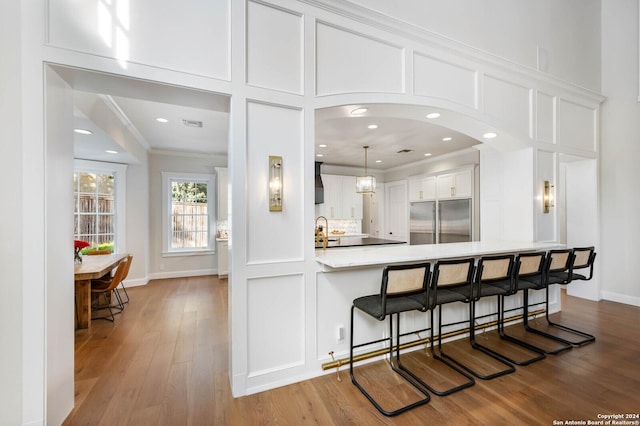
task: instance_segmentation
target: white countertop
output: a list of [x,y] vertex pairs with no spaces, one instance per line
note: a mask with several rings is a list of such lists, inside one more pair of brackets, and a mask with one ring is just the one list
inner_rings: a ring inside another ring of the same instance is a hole
[[343,248],[339,250],[316,250],[316,261],[328,268],[345,268],[387,264],[437,260],[441,259],[465,257],[475,257],[508,253],[540,251],[564,247],[563,245],[555,243],[518,242],[510,241],[499,241],[481,242],[472,242],[420,245],[371,246],[354,248]]

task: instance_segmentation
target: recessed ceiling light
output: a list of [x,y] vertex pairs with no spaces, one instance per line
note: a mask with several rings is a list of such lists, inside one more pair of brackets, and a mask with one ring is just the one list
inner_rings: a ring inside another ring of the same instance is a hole
[[323,157],[323,154],[316,154],[316,157]]
[[430,119],[434,119],[440,117],[440,113],[434,112],[435,113],[430,113],[426,115],[426,118]]
[[107,150],[104,152],[111,154],[118,154],[118,151],[111,150]]
[[425,153],[424,156],[430,156],[433,154],[429,153]]
[[156,118],[156,121],[162,123],[167,123],[168,121],[168,119],[160,117]]
[[497,134],[493,132],[488,132],[483,135],[484,138],[488,139],[492,139],[498,136],[497,135]]
[[370,124],[372,125],[368,125],[368,129],[377,129],[378,127],[378,125],[374,124]]
[[352,116],[353,115],[357,115],[362,114],[368,110],[368,109],[363,107],[361,108],[357,108],[351,111]]
[[93,132],[89,130],[85,129],[76,128],[75,130],[74,128],[74,132],[79,134],[88,135],[93,134]]
[[325,144],[320,144],[319,147],[321,148],[325,148],[328,146]]
[[378,163],[382,163],[382,160],[377,160],[374,162]]
[[445,137],[441,140],[446,142],[448,141],[451,141],[452,139],[452,137]]

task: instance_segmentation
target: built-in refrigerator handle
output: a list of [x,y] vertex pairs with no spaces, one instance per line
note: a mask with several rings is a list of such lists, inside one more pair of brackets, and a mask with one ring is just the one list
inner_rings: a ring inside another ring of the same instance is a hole
[[[434,228],[435,232],[434,233],[435,243],[437,244],[441,242],[441,216],[442,206],[439,202],[438,204],[434,205]],[[437,205],[437,217],[435,213],[436,207],[436,206]]]
[[439,232],[437,226],[437,222],[438,218],[436,214],[436,207],[437,203],[434,202],[432,205],[432,235],[432,244],[434,244],[438,243],[438,238],[437,233]]

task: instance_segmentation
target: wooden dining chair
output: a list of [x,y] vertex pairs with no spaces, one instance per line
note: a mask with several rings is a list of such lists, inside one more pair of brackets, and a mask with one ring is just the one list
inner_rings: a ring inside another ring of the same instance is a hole
[[[125,300],[121,298],[123,302],[123,304],[125,304],[129,303],[129,297],[125,286],[124,285],[124,281],[128,276],[133,257],[130,253],[127,257],[128,261],[125,273],[119,285],[122,289],[124,292],[125,297],[126,295],[126,300]],[[119,290],[116,286],[116,290],[119,294]]]
[[[124,308],[124,304],[123,304],[119,294],[115,289],[120,283],[125,275],[130,259],[126,258],[121,261],[117,266],[115,274],[111,278],[103,280],[101,279],[92,280],[91,285],[91,293],[97,295],[97,303],[92,307],[92,311],[108,310],[110,314],[97,317],[92,317],[92,320],[97,319],[105,319],[114,322],[115,320],[115,314],[118,314],[122,312]],[[114,305],[110,297],[112,293],[116,301]],[[105,301],[104,303],[100,304],[100,296],[102,296]]]
[[[89,256],[100,255],[110,255],[111,251],[108,249],[93,249],[95,250],[91,250],[87,251],[87,255]],[[101,277],[99,278],[102,279],[108,279],[111,275],[111,271],[108,272],[108,273]]]
[[[127,299],[122,299],[124,305],[125,304],[129,303],[129,297],[125,286],[124,285],[124,281],[128,275],[133,255],[128,256],[129,261],[127,267],[125,275],[119,285],[122,289],[124,291],[124,295]],[[111,251],[108,249],[99,250],[101,249],[97,249],[95,250],[91,250],[86,254],[91,255],[110,255]],[[112,272],[109,273],[99,279],[108,279]],[[116,291],[120,292],[118,289]]]

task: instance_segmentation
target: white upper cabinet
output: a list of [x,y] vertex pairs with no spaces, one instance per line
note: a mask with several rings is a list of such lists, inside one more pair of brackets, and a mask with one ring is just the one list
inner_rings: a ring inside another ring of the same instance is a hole
[[318,205],[318,214],[329,219],[362,219],[363,215],[363,205],[362,194],[356,193],[356,178],[352,176],[328,175],[323,174],[322,178],[324,189],[324,203]]
[[409,179],[409,202],[417,201],[432,200],[436,199],[436,176],[431,176],[423,177],[417,176],[419,177],[413,177]]
[[467,198],[472,197],[473,190],[472,169],[470,168],[436,176],[437,178],[437,195],[438,199],[461,198]]
[[356,192],[356,178],[351,176],[344,176],[342,179],[342,215],[344,219],[363,219],[363,199],[362,194]]

